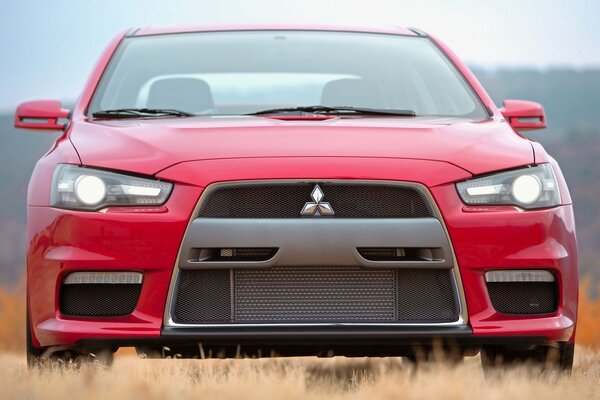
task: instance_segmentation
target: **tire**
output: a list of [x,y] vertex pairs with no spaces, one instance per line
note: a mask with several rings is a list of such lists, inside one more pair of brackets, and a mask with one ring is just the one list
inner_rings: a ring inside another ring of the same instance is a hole
[[[558,350],[557,359],[557,364],[562,371],[569,373],[572,371],[574,360],[575,346],[575,342],[571,343],[561,343]],[[552,357],[552,352],[549,356]]]
[[48,355],[44,354],[44,349],[35,347],[33,341],[30,320],[29,305],[27,300],[26,319],[26,349],[27,365],[28,369],[41,368],[52,368],[56,367],[61,368],[73,367],[78,368],[84,365],[95,365],[105,367],[109,367],[113,364],[114,357],[112,349],[101,349],[94,351],[89,351],[83,352],[76,348],[72,349],[59,351]]
[[541,371],[550,370],[558,370],[570,374],[573,366],[575,344],[561,342],[554,346],[538,346],[532,349],[514,349],[497,346],[484,346],[481,351],[481,362],[485,373],[513,366],[524,365],[532,365],[538,367]]
[[26,349],[27,365],[29,369],[35,368],[40,366],[41,362],[41,358],[43,351],[42,349],[36,348],[33,342],[31,330],[29,310],[28,300],[27,299],[26,318]]
[[84,366],[106,368],[108,368],[112,366],[114,358],[113,352],[108,349],[104,349],[100,350],[83,352],[76,348],[58,351],[52,354],[47,357],[43,356],[40,362],[40,366],[44,368],[57,369],[78,369]]

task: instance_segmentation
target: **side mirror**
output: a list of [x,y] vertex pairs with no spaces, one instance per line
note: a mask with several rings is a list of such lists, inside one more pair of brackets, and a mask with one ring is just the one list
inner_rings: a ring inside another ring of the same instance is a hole
[[69,110],[62,108],[60,101],[54,100],[40,100],[38,101],[32,101],[23,103],[18,106],[15,115],[14,126],[17,128],[47,130],[63,130],[66,124],[58,121],[69,117]]
[[505,100],[500,111],[504,117],[509,123],[514,130],[533,130],[546,128],[546,119],[544,110],[542,105],[535,102],[520,100]]

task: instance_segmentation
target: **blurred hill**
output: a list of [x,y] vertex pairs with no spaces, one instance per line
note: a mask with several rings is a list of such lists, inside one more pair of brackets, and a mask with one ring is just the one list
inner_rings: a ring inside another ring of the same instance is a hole
[[0,283],[14,284],[24,273],[26,240],[25,235],[26,209],[26,197],[28,181],[36,161],[50,149],[55,139],[60,136],[60,133],[40,132],[17,130],[13,128],[13,114],[9,115],[0,115],[0,254]]
[[558,139],[570,134],[574,131],[600,131],[600,69],[577,70],[560,68],[553,68],[545,70],[525,69],[508,69],[488,70],[472,67],[473,71],[498,106],[501,106],[503,99],[524,99],[542,103],[546,111],[548,126],[546,130],[530,135],[543,143]]
[[[600,262],[595,255],[595,250],[600,247],[600,70],[550,69],[546,70],[514,69],[485,70],[476,67],[472,69],[498,105],[505,99],[515,98],[537,101],[545,106],[549,128],[543,131],[527,134],[532,138],[541,142],[559,162],[568,182],[575,205],[576,220],[581,254],[581,271],[600,281]],[[28,180],[35,163],[50,147],[59,134],[55,133],[16,131],[13,127],[13,115],[0,115],[0,239],[0,283],[13,284],[24,272],[25,256],[25,205]]]

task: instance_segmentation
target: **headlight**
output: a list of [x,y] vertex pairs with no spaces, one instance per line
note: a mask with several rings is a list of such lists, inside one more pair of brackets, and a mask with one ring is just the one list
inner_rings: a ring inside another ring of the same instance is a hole
[[97,210],[112,206],[151,206],[164,204],[173,188],[171,183],[125,175],[117,173],[71,165],[59,165],[54,174],[52,186],[51,201],[52,206],[61,208],[85,210]]
[[552,168],[550,164],[543,164],[536,166],[510,171],[464,181],[456,184],[458,192],[464,203],[470,205],[515,205],[527,209],[542,208],[555,206],[560,204],[560,198],[559,189]]

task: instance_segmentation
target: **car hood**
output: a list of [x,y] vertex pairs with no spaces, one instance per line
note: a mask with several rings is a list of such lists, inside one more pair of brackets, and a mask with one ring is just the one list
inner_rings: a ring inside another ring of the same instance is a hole
[[195,117],[185,118],[90,121],[86,120],[73,122],[69,135],[84,165],[120,170],[149,175],[155,174],[175,164],[195,160],[217,160],[242,158],[301,157],[347,157],[412,159],[442,161],[455,165],[474,175],[534,163],[532,144],[526,139],[514,133],[507,123],[495,120],[474,121],[452,118],[375,118],[371,117],[285,120],[262,117]]

